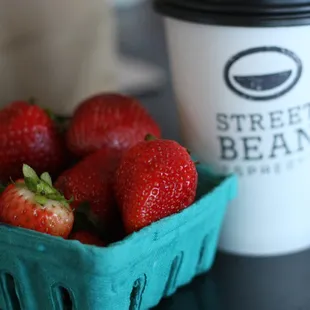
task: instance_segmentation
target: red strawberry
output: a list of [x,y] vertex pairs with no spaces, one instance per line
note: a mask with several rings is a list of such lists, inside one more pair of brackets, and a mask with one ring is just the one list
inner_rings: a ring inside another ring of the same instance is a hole
[[24,179],[19,180],[14,184],[10,184],[4,191],[0,197],[0,222],[29,229],[56,236],[67,238],[71,231],[74,219],[73,212],[65,198],[52,186],[51,179],[48,173],[43,173],[40,179],[33,169],[24,164],[23,169]]
[[114,176],[120,160],[121,152],[116,150],[108,149],[102,149],[93,154],[90,155],[77,164],[72,168],[66,171],[59,177],[55,183],[55,185],[64,195],[67,199],[74,198],[74,202],[70,206],[76,210],[83,203],[87,202],[95,215],[99,218],[103,225],[107,228],[114,225],[115,221],[119,220],[113,189],[114,189]]
[[0,111],[0,181],[7,182],[11,177],[13,180],[22,177],[22,164],[25,163],[33,167],[38,173],[42,173],[48,171],[54,174],[58,172],[62,169],[65,159],[64,148],[64,144],[57,131],[52,120],[45,111],[36,105],[32,105],[26,102],[15,102],[10,104]]
[[179,212],[193,203],[196,194],[198,174],[195,165],[186,149],[174,141],[160,139],[141,142],[133,147],[125,154],[117,171],[115,187],[116,191],[116,195],[122,214],[123,220],[127,233],[131,233],[151,224],[152,223],[170,215]]
[[77,240],[84,244],[102,246],[102,247],[106,246],[106,243],[101,240],[97,234],[86,231],[79,231],[72,234],[70,239],[75,240]]
[[137,143],[143,140],[146,134],[150,133],[158,137],[160,136],[160,130],[158,126],[138,101],[130,97],[116,94],[102,94],[91,98],[85,101],[79,106],[74,115],[67,134],[67,144],[69,149],[78,156],[84,156],[97,150],[103,147],[107,147],[122,150],[128,149]]

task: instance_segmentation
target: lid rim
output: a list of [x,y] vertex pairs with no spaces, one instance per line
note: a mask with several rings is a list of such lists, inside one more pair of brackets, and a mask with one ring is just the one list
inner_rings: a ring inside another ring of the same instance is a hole
[[229,26],[263,27],[274,27],[301,26],[310,25],[310,3],[303,6],[294,6],[294,11],[292,6],[269,6],[267,11],[265,6],[248,6],[244,7],[228,5],[210,5],[201,6],[197,9],[190,8],[190,5],[182,5],[163,0],[153,0],[153,6],[155,10],[162,15],[180,20],[205,24]]

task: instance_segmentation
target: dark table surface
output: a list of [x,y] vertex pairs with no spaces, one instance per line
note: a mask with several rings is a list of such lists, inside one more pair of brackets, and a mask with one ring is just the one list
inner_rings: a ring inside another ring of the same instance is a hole
[[[298,254],[280,257],[266,258],[253,258],[239,257],[222,254],[218,254],[212,270],[204,276],[200,276],[189,285],[181,289],[172,297],[163,301],[156,309],[161,310],[246,310],[310,310],[310,250]],[[128,9],[119,11],[118,15],[120,43],[120,48],[124,53],[139,57],[152,62],[164,68],[169,78],[169,71],[163,27],[160,17],[154,14],[151,9],[150,0],[148,0],[143,4]],[[161,125],[164,137],[180,140],[176,109],[170,82],[167,82],[164,87],[157,92],[145,94],[141,99],[143,103]]]

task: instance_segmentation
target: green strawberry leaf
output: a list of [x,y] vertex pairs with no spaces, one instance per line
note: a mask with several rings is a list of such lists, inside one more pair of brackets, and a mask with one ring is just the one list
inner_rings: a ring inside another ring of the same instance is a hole
[[41,176],[40,178],[49,185],[50,185],[51,188],[53,186],[51,176],[48,174],[50,173],[44,172]]
[[56,117],[55,115],[52,111],[51,109],[47,108],[44,109],[45,113],[49,116],[50,120],[51,118],[54,122]]
[[[67,203],[71,204],[72,203],[74,202],[74,197],[69,198],[71,199],[66,199]],[[64,197],[64,196],[63,195],[63,197]]]
[[22,169],[24,178],[32,179],[36,182],[39,182],[40,180],[37,174],[29,165],[25,164],[23,164],[23,168]]
[[48,199],[58,201],[62,201],[63,199],[63,198],[60,194],[54,193],[45,193],[45,195]]
[[33,179],[28,177],[24,177],[24,180],[26,185],[29,190],[33,192],[37,192],[37,185],[38,185],[37,181]]
[[42,180],[37,183],[36,193],[43,195],[47,195],[51,194],[60,195],[57,190],[53,187],[49,185],[49,184]]
[[35,199],[36,202],[43,206],[48,202],[48,198],[40,195],[35,195],[34,199]]
[[66,207],[70,208],[70,201],[66,200],[64,196],[55,188],[54,188],[52,184],[52,180],[48,172],[44,172],[39,178],[36,172],[28,165],[24,164],[23,169],[24,181],[27,188],[31,191],[36,194],[36,201],[41,205],[45,203],[49,200],[54,200],[62,203]]
[[62,116],[55,114],[52,110],[48,109],[44,109],[44,110],[48,116],[54,123],[58,132],[58,133],[62,134],[63,133],[67,130],[69,124],[70,118],[66,117],[67,116]]
[[28,165],[24,164],[23,166],[23,170],[25,186],[31,191],[35,194],[35,201],[41,205],[45,204],[50,200],[54,200],[59,202],[65,207],[71,210],[70,203],[74,202],[72,199],[68,200],[55,188],[54,188],[52,184],[52,180],[48,172],[44,172],[39,178],[35,171]]

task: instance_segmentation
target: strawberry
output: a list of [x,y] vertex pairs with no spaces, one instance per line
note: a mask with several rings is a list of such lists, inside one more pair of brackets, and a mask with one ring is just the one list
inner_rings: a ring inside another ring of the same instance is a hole
[[115,171],[118,166],[121,154],[119,151],[105,148],[100,150],[95,153],[88,156],[78,163],[72,168],[61,174],[55,183],[55,187],[61,191],[67,199],[74,198],[74,202],[70,205],[74,209],[78,209],[83,203],[88,203],[92,212],[96,215],[108,231],[110,227],[114,228],[115,221],[120,221],[113,190],[114,179]]
[[198,178],[196,167],[187,150],[176,142],[171,140],[155,139],[148,137],[147,141],[140,142],[125,153],[116,174],[115,188],[117,200],[121,211],[124,224],[127,233],[131,233],[172,214],[179,212],[192,204],[195,198]]
[[73,211],[70,207],[68,202],[52,185],[51,176],[47,173],[43,173],[39,178],[34,170],[27,165],[23,165],[23,171],[24,179],[20,179],[15,183],[8,186],[3,192],[0,197],[0,222],[29,229],[56,236],[67,238],[71,231],[73,225],[74,219]]
[[67,134],[67,146],[72,152],[78,156],[85,156],[101,148],[106,147],[122,150],[126,150],[134,145],[138,142],[143,140],[146,134],[150,133],[158,137],[160,136],[160,130],[158,126],[138,101],[130,97],[116,94],[101,94],[86,100],[81,104],[75,112]]
[[45,171],[49,171],[53,174],[59,173],[64,164],[65,158],[63,141],[59,135],[52,120],[44,110],[37,106],[22,101],[20,102],[13,102],[0,111],[0,181],[7,182],[10,178],[14,180],[22,177],[22,166],[24,162],[34,168],[40,174]]
[[102,247],[106,246],[106,243],[101,240],[97,234],[87,231],[79,231],[74,233],[73,233],[70,238],[70,239],[75,240],[77,240],[84,244],[100,246],[102,246]]

